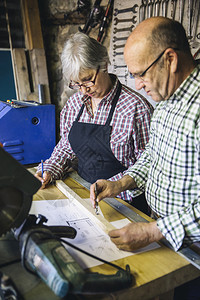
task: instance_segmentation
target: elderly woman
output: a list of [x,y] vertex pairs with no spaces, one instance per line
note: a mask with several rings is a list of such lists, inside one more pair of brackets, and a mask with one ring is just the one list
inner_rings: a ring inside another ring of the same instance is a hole
[[[44,169],[43,179],[41,176],[41,165],[39,165],[36,175],[43,183],[43,188],[47,186],[52,180],[60,179],[64,177],[70,168],[72,159],[73,160],[75,156],[78,160],[78,174],[87,181],[92,183],[99,179],[106,179],[115,180],[121,178],[124,171],[138,159],[143,151],[148,140],[151,115],[153,111],[152,107],[144,97],[127,87],[121,84],[117,77],[107,71],[109,60],[108,54],[106,48],[94,39],[83,33],[78,32],[70,37],[65,44],[61,58],[64,76],[68,83],[71,89],[78,90],[68,100],[62,110],[60,118],[60,127],[61,139],[54,149],[51,157],[44,162]],[[119,195],[120,198],[131,202],[132,198],[126,192]]]

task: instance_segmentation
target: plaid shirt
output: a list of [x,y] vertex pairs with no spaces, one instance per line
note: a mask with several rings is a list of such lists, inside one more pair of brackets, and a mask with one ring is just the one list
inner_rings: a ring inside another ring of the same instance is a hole
[[168,100],[160,102],[157,106],[152,117],[149,143],[138,162],[126,173],[134,178],[139,188],[146,190],[146,195],[147,201],[154,212],[161,217],[157,221],[157,226],[176,251],[183,245],[191,243],[200,240],[200,66],[199,64]]
[[[122,88],[111,122],[112,130],[110,140],[111,149],[117,159],[127,168],[133,164],[140,156],[143,151],[148,140],[150,125],[150,121],[153,111],[151,104],[141,95],[122,84]],[[44,171],[48,171],[51,172],[53,179],[59,179],[63,177],[69,168],[69,161],[72,160],[75,155],[68,140],[68,135],[72,125],[75,120],[82,105],[84,103],[85,107],[79,121],[84,123],[105,124],[108,117],[112,102],[117,90],[118,80],[115,76],[111,74],[111,78],[113,78],[115,83],[113,88],[101,101],[95,114],[92,114],[90,97],[84,95],[80,92],[74,94],[69,98],[61,112],[60,121],[60,127],[61,139],[54,149],[51,157],[44,162]],[[119,195],[125,200],[132,200],[131,196],[126,192]],[[116,180],[122,177],[124,173],[120,173],[109,179]],[[135,196],[141,194],[141,192],[136,191]],[[37,171],[41,171],[41,166],[40,164]]]

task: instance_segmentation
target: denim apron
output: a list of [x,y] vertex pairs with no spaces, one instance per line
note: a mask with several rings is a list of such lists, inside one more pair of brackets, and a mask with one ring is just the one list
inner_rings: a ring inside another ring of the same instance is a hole
[[127,168],[122,165],[117,159],[114,155],[111,149],[110,144],[110,139],[112,127],[110,124],[121,90],[121,83],[119,83],[115,97],[114,97],[109,115],[105,125],[101,125],[79,122],[78,122],[83,111],[85,105],[83,104],[76,119],[73,124],[69,133],[69,141],[73,150],[73,151],[78,159],[78,173],[82,178],[91,183],[95,182],[98,179],[107,179],[117,174],[126,170]]

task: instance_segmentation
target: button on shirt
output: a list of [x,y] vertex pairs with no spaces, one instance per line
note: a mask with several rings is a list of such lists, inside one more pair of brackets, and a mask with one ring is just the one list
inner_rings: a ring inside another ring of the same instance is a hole
[[148,144],[140,159],[136,163],[126,174],[132,176],[140,189],[145,189],[147,201],[153,211],[161,217],[157,221],[157,226],[176,251],[183,245],[200,240],[200,66],[199,64],[168,100],[159,103],[156,108],[151,122],[150,139]]
[[[153,112],[153,108],[149,102],[141,95],[122,84],[122,88],[111,122],[112,129],[110,141],[110,146],[113,153],[118,160],[127,168],[133,164],[141,155],[148,141],[150,126],[150,120]],[[51,157],[44,162],[44,171],[50,171],[52,175],[53,179],[61,179],[68,169],[68,163],[75,155],[68,140],[68,135],[71,127],[76,118],[83,103],[85,103],[85,107],[79,121],[81,122],[99,124],[104,125],[108,117],[112,102],[113,99],[116,93],[118,80],[115,75],[109,74],[114,81],[114,87],[101,101],[98,106],[97,110],[93,116],[91,108],[91,98],[79,92],[76,93],[71,96],[62,110],[60,118],[60,129],[61,139],[54,149]],[[131,201],[132,197],[127,192],[123,192],[119,196],[125,200]],[[120,173],[109,179],[112,180],[116,180],[122,177],[124,173]],[[135,191],[134,196],[141,194],[141,191]],[[40,165],[37,170],[40,171],[41,167]]]

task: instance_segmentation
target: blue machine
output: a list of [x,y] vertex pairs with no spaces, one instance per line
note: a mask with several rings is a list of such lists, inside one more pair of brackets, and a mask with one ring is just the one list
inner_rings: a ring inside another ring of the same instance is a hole
[[0,101],[0,141],[3,145],[3,148],[22,164],[30,164],[37,163],[50,157],[56,142],[55,117],[55,106],[49,104],[41,105],[36,102],[22,102],[13,100],[9,102]]

